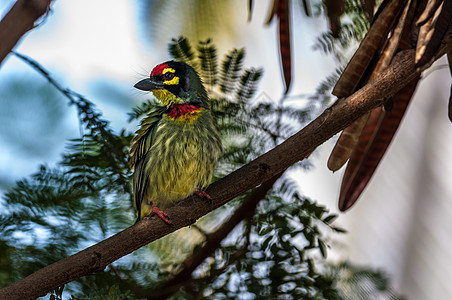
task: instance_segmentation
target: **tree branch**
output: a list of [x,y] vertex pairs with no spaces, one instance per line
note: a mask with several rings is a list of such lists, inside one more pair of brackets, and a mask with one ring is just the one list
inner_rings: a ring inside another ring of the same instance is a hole
[[40,17],[44,15],[49,8],[52,0],[18,0],[11,9],[0,22],[0,66],[4,59],[17,43],[24,34],[33,28],[34,24]]
[[280,173],[258,187],[244,199],[241,205],[227,221],[220,226],[213,234],[209,235],[207,242],[190,257],[182,263],[182,269],[170,279],[163,284],[158,294],[153,292],[148,295],[148,299],[159,299],[166,298],[177,291],[181,286],[181,282],[186,282],[188,283],[194,270],[209,256],[220,246],[221,241],[225,239],[234,228],[244,219],[252,218],[255,210],[258,204],[265,196],[282,174]]
[[[383,104],[384,99],[393,95],[420,73],[414,66],[414,50],[408,50],[399,53],[388,68],[373,81],[369,83],[346,99],[342,99],[326,110],[318,117],[300,131],[270,151],[211,185],[207,190],[212,199],[212,204],[190,197],[165,211],[172,217],[174,226],[169,226],[158,218],[147,218],[107,239],[82,251],[48,266],[11,285],[0,290],[0,299],[26,299],[45,295],[49,291],[76,279],[102,270],[110,263],[129,253],[180,228],[190,225],[195,220],[221,206],[243,193],[269,180],[295,163],[303,159],[317,147],[361,116],[373,109]],[[438,57],[451,49],[450,45],[443,47]]]

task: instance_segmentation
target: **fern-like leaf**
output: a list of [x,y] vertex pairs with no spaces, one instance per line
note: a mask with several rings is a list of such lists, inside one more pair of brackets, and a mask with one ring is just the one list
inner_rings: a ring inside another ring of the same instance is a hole
[[245,71],[243,75],[241,76],[239,84],[237,91],[236,97],[239,103],[246,102],[251,99],[254,95],[256,91],[257,84],[263,73],[263,71],[261,68],[257,69],[252,68]]
[[149,112],[158,105],[159,105],[156,99],[150,99],[147,101],[142,103],[140,106],[134,107],[132,112],[127,113],[129,117],[128,121],[130,122],[134,120],[136,120],[140,118],[144,115]]
[[200,62],[200,66],[201,76],[205,84],[210,85],[215,85],[217,81],[217,71],[218,67],[217,60],[217,52],[216,47],[212,44],[210,39],[208,39],[204,42],[200,41],[197,48],[198,52],[198,57]]
[[237,82],[238,77],[239,79],[239,74],[242,68],[243,60],[245,56],[245,52],[244,47],[240,49],[233,49],[230,53],[226,55],[221,67],[220,80],[220,89],[223,93],[228,94],[234,91]]
[[171,57],[176,60],[184,62],[190,65],[196,69],[196,65],[194,59],[195,59],[195,55],[193,49],[193,48],[189,42],[185,37],[181,36],[177,39],[173,38],[172,40],[169,44],[168,47],[168,51]]

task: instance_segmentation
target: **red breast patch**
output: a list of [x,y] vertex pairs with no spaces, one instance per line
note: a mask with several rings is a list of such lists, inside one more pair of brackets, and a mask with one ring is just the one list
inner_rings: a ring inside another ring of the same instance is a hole
[[200,107],[194,105],[186,104],[174,104],[171,106],[171,110],[167,114],[169,118],[175,119],[185,115],[190,114],[194,112],[198,112],[200,109]]

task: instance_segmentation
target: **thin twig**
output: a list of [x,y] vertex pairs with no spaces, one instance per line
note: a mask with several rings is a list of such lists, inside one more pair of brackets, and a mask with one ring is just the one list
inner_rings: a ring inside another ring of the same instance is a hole
[[[109,127],[109,122],[101,118],[102,114],[99,112],[95,111],[95,104],[82,95],[68,88],[64,88],[58,81],[51,76],[50,72],[46,70],[43,66],[33,59],[20,53],[13,51],[14,55],[15,55],[45,77],[49,82],[52,85],[68,99],[70,105],[76,106],[79,121],[80,131],[82,142],[84,145],[85,136],[83,133],[83,125],[85,125],[87,130],[101,137],[100,141],[109,149],[112,155],[113,159],[110,160],[111,164],[115,171],[115,173],[119,175],[124,189],[129,195],[132,195],[129,184],[127,184],[128,180],[124,174],[123,170],[124,168],[117,162],[120,161],[122,165],[127,166],[128,164],[121,152],[111,142],[111,137],[115,135]],[[89,115],[94,115],[87,120],[83,115]]]

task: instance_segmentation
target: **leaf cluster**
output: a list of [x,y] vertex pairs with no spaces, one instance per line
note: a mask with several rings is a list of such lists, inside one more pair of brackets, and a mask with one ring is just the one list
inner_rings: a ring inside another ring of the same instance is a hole
[[[0,214],[0,248],[5,255],[0,262],[0,285],[7,285],[51,263],[103,239],[133,223],[132,196],[128,163],[128,146],[133,135],[125,131],[115,133],[92,102],[74,91],[64,88],[38,63],[25,56],[17,55],[39,72],[77,108],[82,137],[70,140],[59,166],[52,168],[43,165],[31,178],[20,180],[4,197],[5,211]],[[233,299],[245,295],[257,298],[272,298],[337,299],[335,280],[327,276],[319,266],[320,257],[326,257],[328,248],[323,231],[344,232],[331,224],[336,216],[328,213],[327,209],[301,195],[295,183],[284,175],[258,207],[253,217],[241,223],[203,264],[194,272],[190,287],[182,290],[175,297],[189,298],[198,296],[213,299]],[[244,68],[245,49],[232,49],[219,62],[216,48],[210,40],[202,41],[194,48],[185,37],[171,40],[169,51],[173,58],[191,64],[203,78],[211,100],[212,111],[224,136],[224,151],[220,160],[215,180],[255,158],[292,134],[311,118],[310,105],[288,106],[281,101],[273,101],[265,97],[256,97],[258,83],[263,73],[261,68]],[[161,264],[158,259],[159,253],[155,248],[145,247],[120,260],[103,272],[82,278],[66,286],[65,290],[77,298],[102,299],[107,295],[112,299],[133,299],[135,287],[158,289],[179,265],[175,263]],[[129,120],[140,118],[155,107],[157,102],[152,99],[129,112]],[[216,229],[212,224],[203,223],[198,231],[207,236]],[[61,298],[62,288],[49,295],[55,299]],[[171,252],[175,244],[166,244],[166,251]],[[239,197],[231,206],[238,205],[243,197]],[[203,246],[203,240],[194,247]]]
[[[349,47],[356,45],[360,42],[366,33],[370,25],[369,19],[365,12],[361,0],[345,0],[344,11],[340,19],[341,23],[338,29],[338,33],[337,37],[333,36],[332,32],[329,31],[322,34],[316,39],[316,43],[314,45],[314,49],[323,51],[325,53],[330,54],[334,54],[339,61],[344,60],[343,54],[346,53]],[[317,8],[317,15],[323,14],[323,7],[319,5]]]
[[[369,18],[363,7],[363,2],[359,0],[346,0],[344,3],[344,11],[340,19],[340,25],[338,28],[338,35],[334,36],[331,31],[323,32],[317,37],[313,48],[321,51],[326,54],[332,54],[341,66],[335,70],[332,74],[326,77],[317,88],[315,93],[310,100],[317,100],[325,105],[329,103],[331,99],[331,91],[342,73],[351,54],[350,49],[355,49],[364,37],[370,26]],[[325,14],[323,6],[319,3],[314,11],[316,16],[320,16]]]
[[[100,241],[131,224],[133,219],[131,208],[130,172],[128,168],[128,148],[132,135],[123,131],[119,134],[115,133],[92,102],[85,97],[60,85],[47,70],[34,60],[19,53],[14,53],[21,59],[42,75],[59,91],[67,98],[70,105],[75,106],[78,116],[81,134],[80,138],[69,140],[67,149],[57,167],[41,166],[39,170],[29,178],[21,180],[4,196],[2,206],[6,208],[0,215],[0,242],[7,250],[0,272],[9,274],[0,284],[4,286],[20,279],[38,270],[43,267],[83,249],[92,244]],[[80,279],[77,283],[69,284],[66,290],[72,292],[89,291],[94,280]],[[95,276],[99,284],[111,286],[117,282],[117,277],[105,272]]]
[[337,278],[336,286],[342,299],[358,300],[359,299],[377,299],[402,300],[404,298],[397,294],[391,287],[387,275],[381,271],[371,270],[368,268],[355,266],[348,262],[344,262],[337,265],[328,267],[331,278]]
[[[332,228],[329,223],[337,216],[329,214],[327,209],[296,193],[281,198],[281,194],[287,194],[281,186],[271,192],[268,196],[260,205],[248,229],[244,226],[242,234],[226,243],[222,248],[218,249],[210,269],[211,273],[223,270],[213,283],[205,286],[204,296],[209,299],[235,299],[248,296],[259,299],[340,299],[334,287],[334,280],[323,275],[319,266],[319,254],[326,257],[326,248],[321,229]],[[248,250],[235,264],[228,266],[227,262],[235,256],[245,244]],[[333,230],[342,231],[338,227]],[[244,243],[243,238],[249,242]]]

